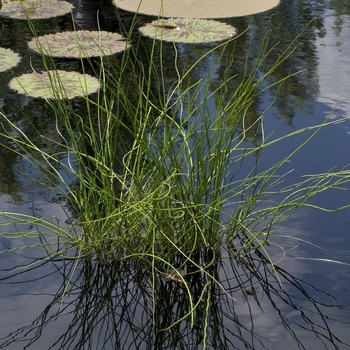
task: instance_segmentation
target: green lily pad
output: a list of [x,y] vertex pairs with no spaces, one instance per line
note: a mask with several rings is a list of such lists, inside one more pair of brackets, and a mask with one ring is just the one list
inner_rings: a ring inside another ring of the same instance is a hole
[[128,45],[120,34],[102,31],[68,31],[45,35],[31,40],[28,44],[29,48],[37,52],[56,57],[76,58],[87,57],[97,57],[103,55],[110,55],[125,50],[128,46]]
[[227,24],[212,20],[185,18],[172,18],[168,19],[159,19],[147,24],[143,27],[139,28],[142,34],[165,41],[189,43],[193,43],[212,42],[224,40],[229,38],[236,34],[236,29],[233,27]]
[[165,17],[204,18],[223,18],[245,16],[266,11],[278,5],[281,0],[141,0],[113,0],[116,6],[124,10],[150,15]]
[[73,9],[73,5],[65,1],[61,0],[29,0],[21,1],[16,0],[5,2],[2,7],[0,12],[0,16],[16,19],[26,20],[27,18],[34,19],[42,19],[56,17],[64,15],[68,13]]
[[99,81],[95,78],[89,75],[76,72],[71,72],[56,70],[58,71],[46,71],[39,73],[35,72],[21,75],[12,79],[9,84],[10,88],[18,92],[19,93],[38,98],[57,99],[69,99],[80,96],[84,96],[96,92],[100,87]]
[[0,58],[1,56],[0,63],[0,72],[3,72],[15,66],[20,62],[21,58],[18,54],[9,49],[1,48],[0,46]]

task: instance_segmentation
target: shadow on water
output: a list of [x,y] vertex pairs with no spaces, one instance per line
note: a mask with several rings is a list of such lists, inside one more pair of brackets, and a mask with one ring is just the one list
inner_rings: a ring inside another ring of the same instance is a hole
[[[36,298],[43,298],[49,302],[36,311],[38,316],[26,325],[20,327],[0,339],[0,348],[16,349],[20,348],[71,349],[267,349],[281,348],[280,338],[276,347],[275,338],[283,336],[286,349],[310,349],[309,344],[317,344],[328,349],[340,349],[347,346],[336,333],[349,328],[349,321],[344,321],[350,307],[330,294],[314,287],[309,283],[274,265],[260,252],[238,259],[234,251],[222,251],[205,273],[189,273],[184,276],[189,289],[170,274],[166,275],[154,270],[149,262],[132,259],[103,265],[89,261],[45,261],[23,271],[15,271],[0,280],[0,284],[15,284],[21,279],[21,291],[26,290],[31,281],[23,281],[23,274],[44,283],[45,279],[54,278],[59,285],[58,290],[47,299],[47,294],[37,294]],[[194,314],[189,316],[189,291],[195,306]],[[55,329],[55,324],[59,325],[60,331],[56,334],[49,329]],[[21,292],[22,297],[31,293]]]

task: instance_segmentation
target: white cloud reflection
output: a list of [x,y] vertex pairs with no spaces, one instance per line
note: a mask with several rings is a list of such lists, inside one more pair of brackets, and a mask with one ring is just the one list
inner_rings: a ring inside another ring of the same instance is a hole
[[324,24],[328,31],[325,36],[317,39],[316,44],[318,48],[318,53],[319,63],[318,67],[320,91],[318,101],[322,102],[333,108],[337,103],[337,110],[344,112],[346,115],[350,115],[350,100],[349,102],[350,91],[350,17],[344,15],[342,18],[344,22],[342,25],[342,30],[339,32],[332,28],[335,17],[327,15],[324,19]]

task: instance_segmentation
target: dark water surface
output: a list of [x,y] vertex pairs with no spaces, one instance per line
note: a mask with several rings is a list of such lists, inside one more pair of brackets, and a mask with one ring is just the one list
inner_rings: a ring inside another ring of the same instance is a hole
[[[13,349],[215,349],[308,349],[348,349],[350,344],[350,210],[326,213],[310,208],[297,209],[292,217],[283,223],[267,248],[276,266],[272,268],[257,256],[242,266],[223,250],[221,264],[212,267],[228,293],[217,286],[210,286],[210,319],[205,323],[206,305],[200,304],[191,329],[189,322],[183,322],[169,330],[164,329],[170,321],[187,312],[187,294],[177,282],[166,280],[153,281],[142,273],[144,267],[125,262],[105,267],[86,262],[45,262],[26,269],[22,267],[45,254],[38,248],[0,254],[0,348]],[[230,18],[223,21],[237,27],[239,32],[249,29],[235,44],[237,64],[232,68],[239,72],[252,36],[252,48],[260,43],[267,27],[271,28],[271,43],[279,43],[271,55],[261,67],[261,73],[266,72],[271,62],[301,33],[293,53],[269,78],[270,83],[298,70],[300,74],[290,78],[280,88],[261,95],[252,108],[252,117],[262,115],[265,134],[283,135],[297,129],[319,124],[331,113],[330,120],[337,120],[350,114],[350,3],[341,0],[325,1],[282,0],[280,6],[266,13],[242,18]],[[42,126],[42,133],[50,137],[55,117],[44,102],[15,94],[7,85],[12,76],[31,71],[30,66],[41,67],[41,58],[28,51],[26,44],[32,36],[25,22],[0,18],[0,45],[22,54],[22,62],[11,71],[0,73],[0,110],[32,137],[30,124],[23,115],[30,116],[32,122]],[[0,211],[11,211],[65,220],[64,210],[51,200],[52,193],[31,179],[37,176],[26,162],[5,149],[0,149]],[[346,121],[323,129],[284,166],[283,171],[292,171],[294,176],[338,170],[350,163],[350,122]],[[107,1],[74,1],[76,21],[85,29],[97,29],[96,18],[98,10],[101,28],[117,32],[119,28],[111,4]],[[288,155],[305,140],[307,133],[289,138],[259,155],[262,169],[271,166]],[[312,199],[313,204],[331,209],[349,204],[349,191],[329,191]],[[39,28],[40,34],[72,29],[69,16],[43,21]],[[184,61],[196,60],[209,49],[210,45],[180,45],[176,48]],[[217,57],[213,55],[204,61],[198,77],[215,64]],[[205,281],[199,277],[191,281],[191,292],[194,296]],[[69,70],[78,69],[79,63],[62,60],[58,64]],[[165,64],[165,74],[170,83],[174,78],[174,72]],[[1,250],[14,243],[2,237]],[[16,245],[28,245],[30,241],[22,238]],[[122,13],[126,24],[130,18],[127,13]],[[149,295],[153,283],[156,295]],[[277,196],[272,199],[277,203],[281,199]],[[148,18],[140,18],[140,24]],[[272,101],[272,107],[265,111]]]

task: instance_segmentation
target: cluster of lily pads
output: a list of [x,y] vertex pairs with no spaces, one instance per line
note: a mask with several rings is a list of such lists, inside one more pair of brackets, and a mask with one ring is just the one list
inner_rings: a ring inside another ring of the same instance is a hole
[[[37,38],[33,38],[28,44],[29,48],[38,53],[47,55],[53,57],[78,58],[97,57],[114,54],[127,48],[128,45],[120,34],[100,31],[72,31],[68,32],[61,32],[54,34],[45,35]],[[20,93],[25,93],[34,97],[51,98],[73,98],[77,96],[84,96],[96,92],[100,86],[98,79],[87,74],[81,74],[77,72],[71,72],[54,70],[40,73],[35,72],[11,79],[9,86]]]
[[[182,1],[165,3],[161,0],[134,0],[124,1],[114,0],[115,6],[130,11],[158,16],[158,19],[146,25],[139,29],[143,35],[166,41],[189,43],[208,42],[224,40],[236,34],[235,28],[219,21],[208,20],[202,18],[212,18],[240,16],[263,11],[278,5],[279,0],[254,1],[247,4],[237,0],[221,0],[214,6],[212,2],[204,2],[200,9],[194,4],[189,4]],[[34,51],[54,57],[82,58],[109,55],[125,50],[128,46],[120,34],[101,31],[74,31],[45,35],[34,39],[28,43],[29,48]],[[12,79],[9,86],[18,92],[36,97],[51,98],[70,98],[95,92],[99,85],[95,78],[84,75],[59,71],[26,74]],[[0,17],[22,20],[35,20],[61,16],[71,12],[74,6],[70,3],[63,0],[6,0],[1,2]],[[0,72],[10,69],[18,64],[21,59],[19,55],[10,49],[0,48],[2,63],[0,67]],[[55,87],[59,93],[53,93],[52,82],[52,76],[56,76]],[[176,18],[164,18],[171,15]]]
[[[76,58],[97,57],[114,54],[127,49],[129,45],[120,34],[103,31],[81,31],[62,32],[40,36],[33,39],[27,44],[32,51],[54,57]],[[96,92],[99,88],[99,83],[96,78],[75,72],[51,71],[38,73],[34,71],[14,78],[9,83],[10,88],[20,93],[41,98],[71,98]],[[168,18],[158,17],[158,19],[138,29],[143,35],[166,41],[188,43],[197,43],[219,41],[229,38],[236,34],[235,28],[227,24],[217,21],[198,18]],[[73,9],[73,5],[63,0],[15,0],[4,2],[0,12],[1,17],[23,20],[36,20],[65,15]],[[0,48],[0,52],[3,61],[0,71],[5,71],[17,65],[21,59],[19,55],[10,49]]]
[[[126,49],[128,45],[120,34],[101,31],[81,31],[64,32],[46,35],[34,38],[28,43],[30,49],[40,54],[44,54],[53,57],[81,58],[92,57],[98,57],[106,55],[111,55]],[[68,99],[93,93],[99,89],[100,85],[98,79],[92,76],[75,72],[69,72],[56,70],[39,72],[34,71],[28,74],[24,74],[18,77],[14,77],[9,84],[10,88],[20,93],[34,97],[43,98]],[[0,12],[0,16],[10,18],[21,20],[35,20],[63,15],[69,13],[73,9],[73,5],[64,1],[58,0],[34,0],[4,2]],[[9,49],[0,48],[0,53],[3,62],[0,68],[0,72],[10,69],[18,64],[21,59],[20,55]]]

